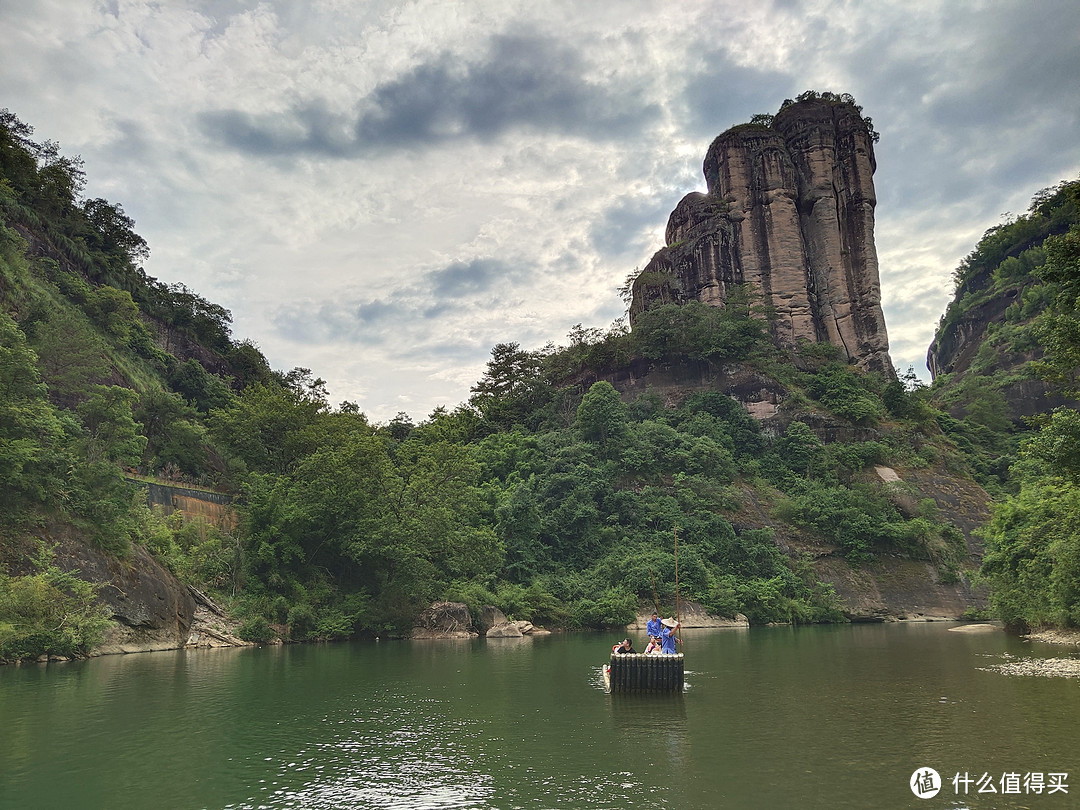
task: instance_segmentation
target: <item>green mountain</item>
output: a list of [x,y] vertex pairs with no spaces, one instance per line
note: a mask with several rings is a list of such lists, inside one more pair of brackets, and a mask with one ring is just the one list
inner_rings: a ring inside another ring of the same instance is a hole
[[1080,492],[1077,487],[1080,423],[1077,411],[1080,334],[1077,309],[1080,293],[1080,181],[1074,179],[1038,193],[1026,214],[989,230],[956,272],[957,294],[942,319],[929,353],[935,399],[949,413],[941,419],[943,428],[964,452],[976,478],[998,496],[990,523],[982,530],[988,547],[981,575],[990,588],[993,613],[1018,628],[1080,625]]
[[[958,615],[986,604],[972,583],[983,550],[977,530],[990,516],[981,426],[944,383],[930,390],[913,378],[853,367],[835,344],[777,339],[776,315],[747,285],[727,284],[725,306],[660,302],[636,316],[633,330],[574,329],[566,346],[531,351],[514,344],[497,345],[468,402],[415,424],[405,416],[375,426],[353,406],[329,407],[323,382],[306,369],[272,371],[255,345],[231,339],[229,313],[181,285],[164,285],[141,270],[148,249],[119,205],[82,198],[82,163],[32,139],[32,130],[5,109],[0,123],[0,659],[182,646],[209,605],[228,615],[240,636],[258,642],[408,633],[420,612],[439,599],[466,603],[474,617],[485,604],[541,625],[576,628],[625,626],[645,604],[671,610],[677,595],[721,616],[745,615],[751,623],[836,621]],[[149,509],[138,475],[232,495],[239,524],[226,526]],[[1043,355],[1045,368],[1065,368],[1059,355]],[[1052,326],[1067,333],[1069,312]]]

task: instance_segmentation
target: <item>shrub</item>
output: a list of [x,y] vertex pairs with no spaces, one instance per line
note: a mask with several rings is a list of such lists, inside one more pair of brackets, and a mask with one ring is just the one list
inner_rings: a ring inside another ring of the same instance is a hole
[[619,588],[609,588],[596,597],[578,600],[572,607],[572,624],[580,628],[612,628],[625,626],[633,622],[637,615],[638,597],[630,591]]
[[237,630],[237,634],[241,639],[258,644],[265,644],[272,640],[276,634],[264,617],[260,616],[255,616],[244,621]]
[[98,587],[56,567],[52,552],[43,548],[35,562],[36,573],[24,576],[9,577],[0,575],[0,660],[14,660],[49,655],[69,657],[85,655],[102,640],[105,629],[110,625],[110,612],[96,600]]
[[288,631],[290,639],[295,641],[307,639],[314,634],[316,626],[316,617],[311,607],[305,604],[296,604],[291,607],[288,613]]
[[885,407],[879,395],[871,389],[877,380],[864,374],[859,374],[850,368],[839,364],[829,364],[817,372],[808,387],[808,393],[836,415],[843,417],[858,425],[865,426],[875,425],[885,415]]

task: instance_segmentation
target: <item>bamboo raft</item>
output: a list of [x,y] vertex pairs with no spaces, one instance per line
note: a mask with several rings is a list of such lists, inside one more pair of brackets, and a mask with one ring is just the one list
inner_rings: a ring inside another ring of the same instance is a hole
[[611,692],[682,692],[684,687],[684,656],[680,653],[672,655],[613,654],[609,665],[604,671],[605,682]]

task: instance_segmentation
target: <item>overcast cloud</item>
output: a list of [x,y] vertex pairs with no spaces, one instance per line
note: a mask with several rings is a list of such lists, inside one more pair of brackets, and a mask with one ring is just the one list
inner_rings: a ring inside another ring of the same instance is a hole
[[1023,213],[1034,192],[1080,173],[1080,8],[1073,0],[850,2],[826,0],[759,2],[449,2],[169,0],[0,0],[6,52],[0,62],[0,103],[86,164],[89,194],[121,203],[152,250],[146,271],[164,282],[182,282],[233,313],[235,337],[255,340],[275,368],[307,367],[327,380],[333,401],[352,400],[378,422],[404,410],[416,419],[466,400],[495,343],[514,341],[529,349],[563,341],[574,324],[605,328],[624,313],[617,288],[662,245],[667,216],[686,192],[705,189],[700,164],[715,135],[808,89],[852,93],[882,136],[877,148],[877,240],[885,313],[895,365],[927,377],[924,355],[950,296],[953,269],[1005,212]]

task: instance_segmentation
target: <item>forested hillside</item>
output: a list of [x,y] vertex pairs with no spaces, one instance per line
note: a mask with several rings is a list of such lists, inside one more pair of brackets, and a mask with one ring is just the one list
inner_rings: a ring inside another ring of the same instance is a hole
[[981,575],[990,586],[994,613],[1014,627],[1080,626],[1080,492],[1077,487],[1080,470],[1080,417],[1076,411],[1080,362],[1080,180],[1061,183],[1036,195],[1027,213],[990,230],[956,271],[957,296],[943,318],[929,356],[938,373],[933,386],[937,398],[959,421],[945,420],[945,427],[967,454],[977,477],[1000,497],[984,534],[988,548]]
[[927,359],[933,376],[935,399],[957,422],[947,421],[944,426],[972,460],[974,472],[983,485],[995,493],[1006,491],[1019,440],[1040,422],[1033,418],[1063,406],[1076,406],[1071,379],[1075,371],[1075,359],[1063,348],[1059,276],[1067,277],[1067,272],[1053,270],[1046,262],[1080,220],[1075,197],[1080,181],[1065,182],[1036,194],[1027,213],[990,229],[955,271],[956,294],[940,322]]
[[[82,198],[82,165],[4,110],[0,125],[0,659],[87,653],[98,644],[115,616],[102,605],[102,584],[57,550],[79,545],[129,567],[147,551],[182,582],[209,594],[238,619],[245,638],[297,640],[408,633],[417,614],[436,599],[497,606],[509,615],[555,628],[624,626],[644,603],[672,609],[677,535],[680,592],[721,616],[744,613],[752,623],[841,621],[866,617],[853,608],[843,584],[892,577],[890,566],[911,563],[927,583],[968,596],[980,549],[969,528],[986,498],[949,499],[914,481],[953,482],[977,493],[970,474],[985,476],[978,411],[949,417],[911,373],[895,380],[842,363],[833,346],[809,343],[784,351],[768,338],[769,315],[748,290],[735,290],[723,310],[696,303],[655,307],[628,329],[574,329],[566,346],[529,350],[512,343],[497,345],[469,401],[414,422],[406,415],[375,425],[352,403],[330,404],[323,381],[307,369],[272,371],[255,344],[232,339],[229,313],[183,286],[162,284],[142,270],[149,249],[119,204]],[[739,370],[783,393],[774,419],[759,420],[721,389],[619,391],[609,380],[689,365]],[[241,524],[234,533],[150,511],[134,473],[236,494]],[[1058,301],[1046,327],[1045,368],[1065,379],[1075,356],[1075,252],[1069,236],[1045,272]],[[1000,511],[988,579],[1006,594],[1008,564]],[[1042,475],[1037,462],[1063,445],[1047,440],[1024,451],[1032,477]],[[1069,415],[1062,415],[1043,436],[1076,435]],[[1072,479],[1057,477],[1052,490],[1067,499]],[[874,468],[899,469],[900,480],[887,481]],[[1078,616],[1058,611],[1044,620],[1076,622]],[[904,612],[883,602],[878,619]]]

